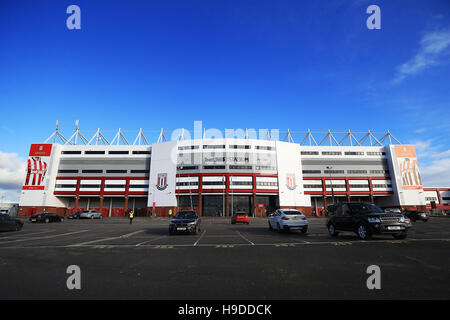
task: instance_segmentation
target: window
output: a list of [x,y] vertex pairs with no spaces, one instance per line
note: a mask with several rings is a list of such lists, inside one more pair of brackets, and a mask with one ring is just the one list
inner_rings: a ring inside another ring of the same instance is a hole
[[147,154],[151,155],[151,151],[132,151],[132,154]]
[[93,169],[89,170],[82,170],[82,173],[103,173],[103,170],[99,169]]
[[64,173],[62,174],[67,173],[78,173],[79,171],[80,170],[74,169],[69,169],[71,170],[67,169],[67,170],[65,169],[63,170],[58,170],[58,173]]
[[318,188],[322,189],[322,185],[316,184],[312,184],[310,185],[306,184],[302,186],[306,189],[311,189]]
[[257,166],[256,165],[255,170],[260,170],[275,171],[277,168],[273,166]]
[[216,169],[225,169],[225,165],[205,165],[207,166],[203,166],[203,169],[207,170]]
[[252,181],[232,181],[232,185],[253,185]]
[[390,184],[373,184],[373,186],[372,184],[373,188],[390,188],[393,186]]
[[203,145],[203,149],[225,149],[225,145]]
[[259,150],[273,150],[273,148],[269,146],[256,146],[256,149]]
[[146,184],[144,185],[131,185],[130,183],[129,188],[129,189],[140,188],[147,188],[150,186]]
[[81,154],[81,151],[62,151],[61,154]]
[[443,200],[447,201],[450,200],[450,197],[442,197],[442,201]]
[[127,173],[127,170],[117,170],[113,169],[115,170],[106,170],[106,173]]
[[384,155],[387,153],[383,152],[367,152],[367,155],[370,156],[380,155]]
[[80,184],[80,188],[100,188],[100,185],[98,184]]
[[130,170],[130,173],[148,173],[148,170],[139,170],[134,169]]
[[58,188],[76,188],[76,184],[56,184],[55,187]]
[[85,151],[85,154],[105,154],[105,151]]
[[109,151],[108,154],[129,154],[129,151]]
[[346,185],[344,184],[336,184],[332,183],[334,184],[329,183],[331,184],[326,184],[326,188],[329,189],[327,188],[332,189],[330,188],[336,189],[340,188],[345,189],[346,187]]
[[349,152],[344,152],[345,155],[364,155],[364,152],[353,152],[347,151]]
[[305,174],[321,174],[321,170],[303,170],[302,173]]
[[347,174],[367,174],[367,170],[347,170]]
[[342,155],[342,153],[337,151],[326,151],[322,152],[322,155]]
[[250,145],[229,145],[229,148],[232,149],[250,149]]
[[179,166],[178,165],[177,170],[198,170],[198,166],[194,166],[196,165],[192,166]]
[[389,170],[370,170],[370,174],[389,174]]
[[230,165],[229,168],[231,170],[235,170],[242,169],[251,170],[252,168],[252,167],[250,164],[249,166],[243,165]]
[[105,184],[105,189],[108,188],[125,188],[126,185],[122,184]]
[[193,145],[189,146],[180,146],[179,145],[178,150],[190,150],[199,149],[199,146],[197,145]]
[[369,188],[369,185],[367,184],[350,184],[349,187],[352,188]]
[[327,174],[344,174],[344,170],[324,170],[324,173]]
[[277,187],[278,185],[278,183],[276,182],[271,182],[259,181],[255,184],[258,186],[272,186]]
[[193,181],[189,182],[178,182],[177,181],[176,186],[197,186],[198,184],[198,182],[196,181]]
[[433,197],[426,197],[425,200],[428,201],[437,201],[437,198]]
[[225,181],[203,181],[202,184],[203,186],[214,185],[225,185]]
[[301,155],[319,155],[319,152],[317,151],[301,151]]

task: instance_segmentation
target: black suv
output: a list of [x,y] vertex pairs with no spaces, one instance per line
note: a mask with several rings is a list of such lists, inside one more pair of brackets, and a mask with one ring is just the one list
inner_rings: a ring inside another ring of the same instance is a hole
[[425,212],[417,210],[405,210],[403,213],[405,216],[409,218],[414,222],[418,220],[423,220],[421,221],[426,222],[428,221],[428,217]]
[[355,232],[361,239],[365,240],[370,238],[372,234],[392,234],[395,239],[403,239],[407,237],[407,231],[411,225],[404,215],[392,213],[386,213],[379,207],[371,203],[340,203],[336,205],[334,213],[327,218],[327,227],[331,236],[337,236],[339,232]]
[[200,226],[201,220],[196,211],[192,210],[182,210],[177,213],[175,217],[171,221],[169,227],[169,234],[173,234],[181,232],[181,233],[185,233],[198,234],[200,230]]

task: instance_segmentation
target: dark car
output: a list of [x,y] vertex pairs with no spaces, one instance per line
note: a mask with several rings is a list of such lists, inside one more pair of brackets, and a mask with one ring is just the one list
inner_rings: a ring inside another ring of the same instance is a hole
[[200,226],[201,220],[196,211],[192,210],[182,210],[177,213],[175,217],[171,221],[169,227],[169,234],[181,233],[185,233],[198,234],[200,230]]
[[8,215],[2,214],[0,214],[0,231],[17,231],[21,230],[23,226],[23,222],[21,220],[12,218]]
[[428,217],[424,211],[416,210],[405,210],[403,213],[405,216],[409,218],[414,222],[418,220],[420,220],[426,222],[428,221]]
[[363,240],[369,239],[374,234],[390,234],[397,239],[404,239],[407,235],[407,231],[411,225],[406,217],[401,214],[391,213],[387,213],[377,206],[371,203],[352,203],[344,202],[336,205],[334,213],[327,218],[327,228],[331,236],[336,236],[341,232],[354,232]]
[[57,222],[61,222],[65,219],[55,213],[49,212],[42,212],[32,215],[29,219],[29,221],[35,223],[42,223]]
[[74,212],[68,215],[67,218],[70,219],[80,219],[80,214],[81,216],[82,211],[76,211],[78,212]]

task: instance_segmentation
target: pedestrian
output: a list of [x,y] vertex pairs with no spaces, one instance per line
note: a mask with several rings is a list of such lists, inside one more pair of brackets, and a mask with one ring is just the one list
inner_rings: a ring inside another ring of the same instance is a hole
[[171,210],[170,208],[168,213],[170,220],[172,216],[172,209]]
[[132,221],[134,217],[134,213],[132,209],[129,214],[130,224],[132,224]]

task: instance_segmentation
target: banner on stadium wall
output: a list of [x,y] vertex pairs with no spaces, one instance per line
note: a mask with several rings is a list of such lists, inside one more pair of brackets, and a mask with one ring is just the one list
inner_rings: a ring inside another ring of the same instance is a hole
[[52,144],[32,144],[30,150],[29,157],[27,163],[27,169],[25,182],[21,190],[44,190],[45,186],[44,182],[46,177],[52,148]]
[[418,164],[417,158],[414,146],[395,145],[395,150],[398,166],[399,164],[400,173],[402,184],[402,190],[414,190],[423,189],[421,177],[419,169]]

